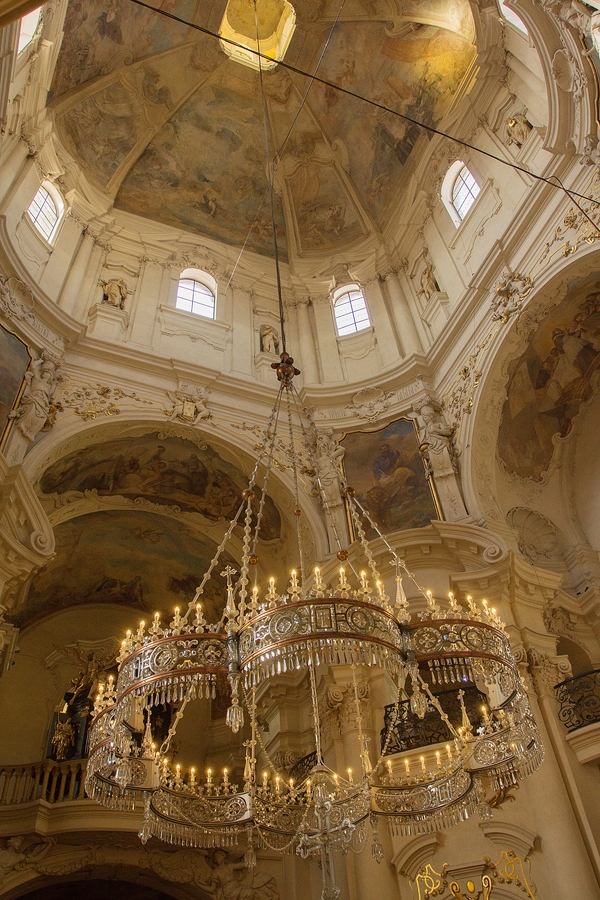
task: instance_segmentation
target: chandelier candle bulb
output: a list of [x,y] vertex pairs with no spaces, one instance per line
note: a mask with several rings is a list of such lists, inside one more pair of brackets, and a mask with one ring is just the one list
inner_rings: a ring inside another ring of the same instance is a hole
[[436,760],[436,765],[438,770],[441,769],[441,755],[439,750],[435,752]]
[[223,770],[223,785],[227,786],[229,785],[228,770],[229,769],[225,768]]
[[348,768],[347,770],[348,780],[350,783],[353,783],[353,772],[352,768]]
[[267,786],[268,778],[268,774],[265,770],[263,773],[262,780],[262,785],[264,790],[266,790]]
[[280,796],[280,792],[281,788],[280,782],[281,780],[279,775],[277,775],[275,779],[275,791],[277,796]]
[[189,782],[191,786],[195,786],[196,784],[196,776],[195,771],[196,771],[194,767],[191,767],[190,774],[190,778]]
[[212,769],[208,767],[207,772],[207,785],[212,785]]
[[424,756],[420,756],[421,772],[425,774],[426,773],[425,758]]
[[409,758],[405,758],[404,762],[406,775],[408,777],[410,777],[410,762]]

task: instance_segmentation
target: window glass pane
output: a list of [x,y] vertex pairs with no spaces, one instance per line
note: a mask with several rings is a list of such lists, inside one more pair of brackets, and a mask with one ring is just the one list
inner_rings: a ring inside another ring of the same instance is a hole
[[340,296],[334,306],[334,312],[337,330],[339,335],[347,335],[369,327],[370,322],[364,298],[361,292],[356,290],[352,290]]
[[58,212],[55,203],[48,191],[44,188],[40,186],[28,209],[28,215],[42,236],[49,242],[58,220]]
[[215,312],[215,297],[211,290],[205,285],[192,279],[183,279],[179,281],[176,304],[177,308],[208,318],[214,318]]
[[453,186],[452,195],[452,200],[455,210],[462,221],[466,214],[473,204],[480,191],[479,186],[470,172],[465,165],[457,175]]
[[527,28],[519,16],[512,10],[508,8],[502,0],[498,0],[498,4],[502,15],[505,19],[520,31],[525,34],[528,34]]
[[38,25],[41,12],[41,7],[40,7],[27,14],[21,19],[20,30],[18,45],[18,52],[20,53],[31,41],[37,30]]

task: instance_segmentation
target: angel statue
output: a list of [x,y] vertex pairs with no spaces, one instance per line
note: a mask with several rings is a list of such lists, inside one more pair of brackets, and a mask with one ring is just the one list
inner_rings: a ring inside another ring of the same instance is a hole
[[20,871],[29,868],[35,869],[37,864],[56,843],[56,838],[42,838],[35,835],[16,835],[11,837],[2,839],[0,843],[0,890],[3,886],[6,876],[12,871]]
[[100,283],[104,291],[101,303],[110,305],[123,310],[127,296],[130,293],[124,280],[120,278],[107,281],[101,281]]
[[50,428],[53,423],[52,418],[52,398],[58,381],[57,370],[62,362],[43,350],[41,357],[32,359],[29,370],[25,375],[26,386],[18,408],[9,413],[9,418],[16,419],[16,427],[27,440],[33,441],[41,430]]
[[208,390],[205,388],[198,387],[195,393],[191,393],[180,391],[175,392],[167,391],[167,395],[173,405],[172,410],[166,410],[165,413],[171,421],[178,420],[195,425],[202,421],[211,419],[212,415],[207,408],[206,404],[208,397]]
[[54,733],[51,742],[55,749],[56,761],[64,761],[67,757],[70,748],[74,745],[75,739],[75,730],[69,717],[65,722],[58,721],[56,725]]
[[274,878],[264,873],[258,872],[251,874],[243,861],[235,862],[229,858],[229,854],[224,849],[215,849],[212,860],[212,871],[209,882],[205,883],[197,882],[216,900],[279,900],[279,892]]

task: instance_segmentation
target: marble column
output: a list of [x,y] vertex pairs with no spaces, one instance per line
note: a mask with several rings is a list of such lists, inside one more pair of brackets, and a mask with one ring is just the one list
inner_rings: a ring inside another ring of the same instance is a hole
[[397,355],[403,356],[408,355],[404,352],[403,344],[394,321],[391,319],[379,280],[376,278],[364,284],[364,294],[370,319],[373,326],[382,359],[384,365],[397,358]]
[[94,237],[84,228],[81,233],[81,237],[72,260],[71,265],[61,291],[57,304],[69,314],[74,315],[85,276],[88,269],[94,245]]
[[402,289],[397,271],[390,270],[382,279],[386,284],[390,299],[392,312],[394,316],[396,327],[403,345],[404,351],[407,356],[423,352],[423,346],[417,330],[409,302]]

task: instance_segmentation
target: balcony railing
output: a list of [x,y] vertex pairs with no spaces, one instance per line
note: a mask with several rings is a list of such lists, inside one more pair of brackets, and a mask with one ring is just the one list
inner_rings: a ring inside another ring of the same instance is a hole
[[314,751],[298,760],[291,768],[289,773],[290,777],[294,779],[295,782],[300,783],[309,775],[312,769],[317,764],[317,755],[316,751]]
[[87,760],[73,760],[60,763],[50,760],[33,764],[0,766],[0,806],[16,805],[41,800],[54,804],[69,801],[85,799],[84,785]]
[[566,680],[555,686],[556,695],[560,704],[559,719],[569,732],[600,721],[600,670],[595,670]]
[[[437,711],[427,712],[422,720],[410,711],[409,699],[398,704],[398,712],[397,719],[391,730],[385,751],[385,755],[400,753],[439,743],[447,743],[452,737]],[[438,701],[451,722],[456,728],[460,727],[462,719],[462,711],[458,695],[460,688],[437,693]],[[487,702],[487,696],[472,686],[463,688],[465,707],[470,720],[475,728],[481,720],[481,706]],[[383,753],[391,723],[396,709],[396,703],[385,706],[384,727],[381,732],[381,749]]]

